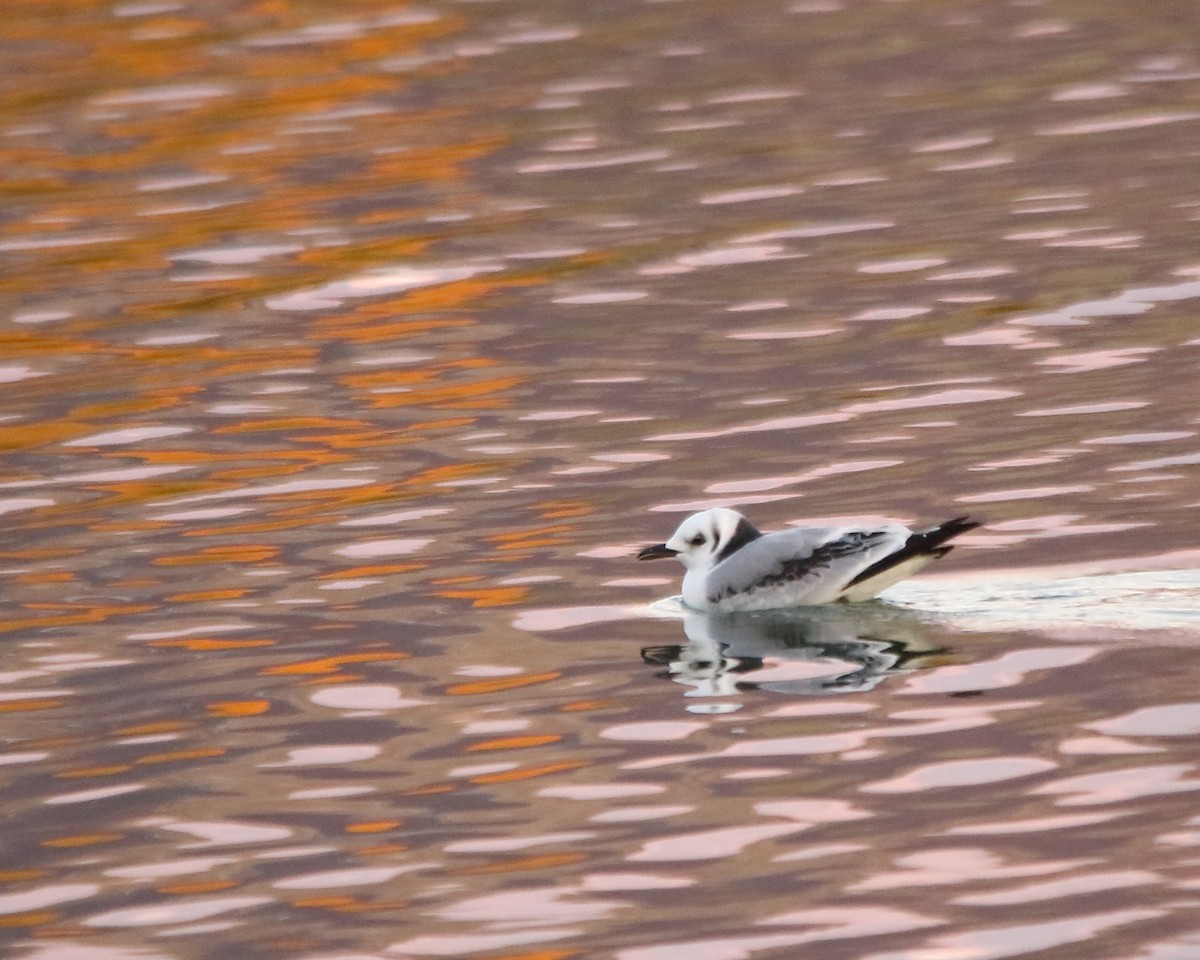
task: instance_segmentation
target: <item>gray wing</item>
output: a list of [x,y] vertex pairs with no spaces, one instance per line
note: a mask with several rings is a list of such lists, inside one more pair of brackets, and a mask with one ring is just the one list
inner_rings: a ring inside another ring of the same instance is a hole
[[811,586],[815,592],[831,589],[838,592],[859,573],[904,545],[911,531],[898,524],[884,524],[870,528],[801,528],[768,535],[751,542],[712,569],[706,581],[710,602],[715,603],[737,594],[765,588],[793,585],[799,590]]

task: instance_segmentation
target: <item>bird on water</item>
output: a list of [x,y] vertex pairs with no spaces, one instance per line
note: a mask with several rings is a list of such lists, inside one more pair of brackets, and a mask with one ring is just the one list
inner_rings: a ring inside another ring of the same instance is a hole
[[764,534],[737,511],[716,507],[687,517],[667,542],[644,547],[637,556],[639,560],[674,557],[686,567],[681,593],[686,606],[699,611],[751,611],[867,600],[951,551],[950,540],[981,525],[963,516],[917,532],[897,522],[865,526],[805,527]]

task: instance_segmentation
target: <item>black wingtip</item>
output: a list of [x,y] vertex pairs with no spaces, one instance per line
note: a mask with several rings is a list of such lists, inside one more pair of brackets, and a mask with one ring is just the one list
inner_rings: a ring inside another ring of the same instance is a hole
[[866,581],[905,561],[915,557],[924,556],[943,557],[952,550],[952,546],[946,545],[948,541],[970,530],[982,526],[982,521],[973,520],[967,516],[960,516],[944,522],[932,528],[911,534],[902,548],[882,559],[858,574],[847,586],[853,586]]
[[920,545],[925,552],[934,552],[946,542],[964,533],[977,528],[983,525],[982,521],[974,520],[965,515],[954,518],[915,535],[920,538]]

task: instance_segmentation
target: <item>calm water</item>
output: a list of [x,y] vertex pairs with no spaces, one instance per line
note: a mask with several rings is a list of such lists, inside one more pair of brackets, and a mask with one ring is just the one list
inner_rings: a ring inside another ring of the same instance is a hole
[[[991,960],[1193,960],[1200,955],[1200,534],[1200,404],[1196,384],[1200,350],[1200,14],[1192,0],[792,0],[565,3],[240,0],[9,3],[0,66],[0,381],[3,773],[0,916],[5,955],[24,960],[408,960],[442,956],[502,960]],[[834,516],[931,521],[967,512],[988,521],[930,577],[896,588],[889,603],[738,619],[688,617],[671,601],[681,570],[632,559],[693,508],[738,505],[765,529]]]

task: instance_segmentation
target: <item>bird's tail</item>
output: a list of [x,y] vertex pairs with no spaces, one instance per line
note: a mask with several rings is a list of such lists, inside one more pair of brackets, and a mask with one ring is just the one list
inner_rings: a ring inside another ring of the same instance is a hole
[[972,520],[965,515],[944,522],[927,530],[915,533],[909,538],[904,551],[912,550],[914,555],[931,554],[941,558],[953,548],[944,544],[961,534],[981,526],[981,522]]
[[[961,516],[944,522],[926,530],[912,533],[900,549],[886,556],[861,572],[847,584],[847,588],[863,584],[904,565],[905,571],[912,572],[925,564],[950,552],[952,548],[946,543],[959,535],[983,525],[965,516]],[[895,573],[889,580],[894,583]]]

